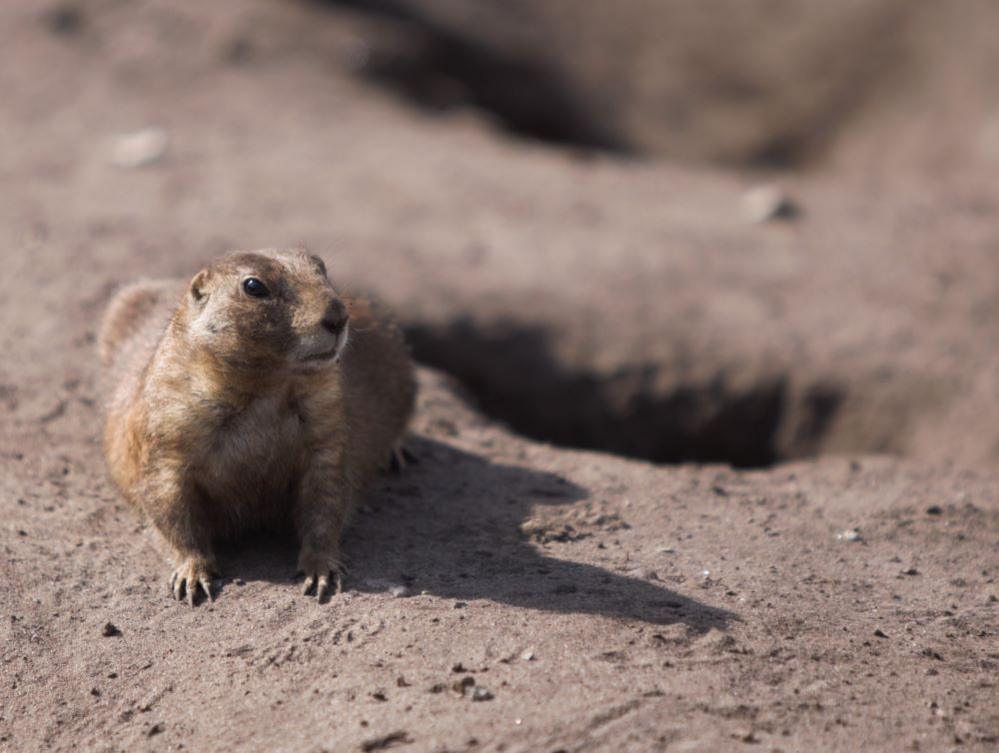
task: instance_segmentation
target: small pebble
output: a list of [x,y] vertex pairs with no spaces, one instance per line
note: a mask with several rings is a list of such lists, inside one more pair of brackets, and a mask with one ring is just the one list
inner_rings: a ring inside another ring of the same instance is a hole
[[169,142],[169,136],[163,128],[157,127],[149,127],[137,131],[117,136],[112,146],[110,160],[113,166],[128,169],[133,169],[151,164],[163,157],[166,152]]
[[533,661],[535,658],[535,652],[531,649],[526,650],[520,655],[520,659],[524,661]]
[[938,516],[942,514],[943,510],[941,506],[937,505],[932,505],[925,510],[928,515]]
[[874,631],[874,633],[875,637],[882,638],[888,638],[888,636],[879,628]]
[[837,534],[837,539],[852,542],[857,542],[864,541],[860,533],[859,529],[853,528],[855,529],[849,529]]
[[741,201],[741,211],[746,220],[755,223],[762,223],[777,220],[788,220],[796,218],[800,213],[800,209],[784,190],[775,185],[765,184],[750,189],[743,194]]
[[107,622],[104,626],[102,630],[102,635],[105,637],[112,637],[121,636],[122,632],[111,622]]
[[59,34],[69,35],[78,32],[81,28],[83,24],[83,15],[80,9],[73,4],[69,3],[65,3],[57,6],[47,13],[45,17],[45,21],[52,32]]
[[476,687],[473,692],[472,697],[472,701],[488,701],[493,699],[494,697],[492,693],[484,688],[480,687]]

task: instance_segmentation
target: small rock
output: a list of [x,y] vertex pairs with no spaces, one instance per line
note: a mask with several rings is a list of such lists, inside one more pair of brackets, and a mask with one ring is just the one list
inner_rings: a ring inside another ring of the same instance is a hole
[[466,676],[457,681],[452,684],[452,690],[459,695],[464,695],[467,690],[475,686],[475,680],[470,676]]
[[532,649],[528,649],[520,654],[520,659],[524,661],[533,661],[535,658],[535,653]]
[[916,576],[920,574],[918,570],[913,567],[911,567],[901,573],[904,575],[909,576]]
[[105,637],[114,637],[121,636],[122,632],[111,622],[107,622],[104,626],[102,630],[102,635]]
[[876,637],[884,639],[888,638],[888,636],[879,628],[874,631],[875,638]]
[[411,595],[411,590],[404,585],[393,585],[387,591],[394,597],[399,598],[403,598],[407,597]]
[[762,223],[777,220],[790,220],[799,216],[801,212],[799,207],[780,186],[765,184],[751,188],[743,194],[741,201],[741,211],[746,220],[755,223]]
[[926,514],[936,516],[942,515],[943,511],[942,507],[938,505],[932,505],[926,509]]
[[83,15],[81,9],[71,3],[66,3],[56,6],[45,15],[45,22],[50,30],[55,33],[69,35],[78,32],[83,24]]
[[165,728],[162,723],[155,723],[148,729],[146,733],[147,737],[152,737],[163,732]]
[[118,135],[112,146],[110,161],[114,166],[127,169],[131,169],[148,165],[162,158],[166,152],[169,142],[169,136],[163,128],[157,127],[149,127],[131,133]]
[[836,539],[851,542],[859,542],[864,541],[858,528],[852,528],[854,529],[849,529],[837,534]]
[[472,701],[488,701],[493,699],[494,697],[492,693],[484,688],[480,687],[476,687],[473,692],[472,697]]

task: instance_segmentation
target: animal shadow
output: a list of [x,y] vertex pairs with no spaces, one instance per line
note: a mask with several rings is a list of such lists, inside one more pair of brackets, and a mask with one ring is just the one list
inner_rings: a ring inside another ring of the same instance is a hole
[[346,537],[346,551],[352,566],[348,587],[369,591],[384,590],[386,583],[402,583],[415,592],[425,591],[460,602],[483,598],[528,609],[566,613],[588,613],[660,624],[683,622],[698,632],[726,627],[735,615],[678,594],[656,582],[619,575],[599,567],[550,556],[529,539],[522,527],[539,505],[566,504],[586,498],[587,491],[555,474],[513,465],[500,464],[424,437],[414,437],[409,446],[419,461],[400,476],[386,480],[371,498],[371,511],[361,515]]
[[[345,534],[345,551],[350,570],[344,588],[365,592],[383,592],[392,584],[405,585],[411,593],[423,591],[460,602],[482,598],[527,609],[563,613],[586,613],[658,624],[684,623],[696,632],[725,627],[738,617],[728,611],[708,606],[668,589],[661,583],[620,575],[595,566],[549,556],[526,535],[522,527],[538,505],[566,504],[586,498],[586,490],[555,474],[513,465],[500,464],[425,437],[412,437],[407,446],[418,460],[400,475],[384,479],[370,495],[368,504]],[[221,584],[225,590],[235,577],[286,583],[291,579],[296,547],[290,536],[274,541],[273,532],[221,551],[228,576]]]

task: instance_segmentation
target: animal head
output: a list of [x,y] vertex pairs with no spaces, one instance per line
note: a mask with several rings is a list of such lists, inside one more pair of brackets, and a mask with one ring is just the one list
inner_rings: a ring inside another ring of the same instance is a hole
[[324,262],[318,257],[299,249],[232,253],[200,271],[191,281],[183,308],[188,340],[192,345],[209,353],[228,368],[259,370],[287,367],[297,371],[320,370],[338,361],[347,342],[349,327],[349,313],[330,282]]

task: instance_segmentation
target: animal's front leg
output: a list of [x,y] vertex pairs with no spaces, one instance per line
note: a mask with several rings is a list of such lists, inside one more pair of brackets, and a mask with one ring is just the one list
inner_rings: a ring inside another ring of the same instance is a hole
[[171,549],[174,566],[169,583],[172,594],[178,600],[186,599],[189,605],[194,606],[199,587],[209,600],[213,599],[211,587],[212,576],[218,573],[212,548],[212,535],[210,526],[205,517],[204,500],[179,474],[169,469],[159,469],[147,475],[140,497],[141,506]]
[[303,594],[309,594],[314,588],[317,599],[322,600],[332,584],[334,594],[342,591],[345,570],[340,555],[340,538],[353,504],[353,492],[347,478],[342,453],[331,450],[317,453],[303,479],[296,504],[295,521],[301,547],[297,570],[305,575]]

